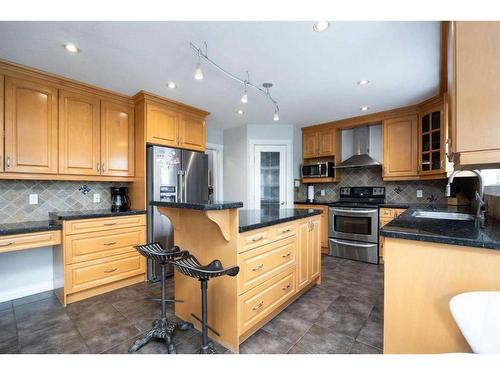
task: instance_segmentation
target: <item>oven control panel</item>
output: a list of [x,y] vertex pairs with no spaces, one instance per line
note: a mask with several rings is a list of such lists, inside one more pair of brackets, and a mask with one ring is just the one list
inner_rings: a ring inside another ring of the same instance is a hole
[[361,187],[340,187],[340,196],[346,198],[385,198],[385,187],[371,187],[363,186]]

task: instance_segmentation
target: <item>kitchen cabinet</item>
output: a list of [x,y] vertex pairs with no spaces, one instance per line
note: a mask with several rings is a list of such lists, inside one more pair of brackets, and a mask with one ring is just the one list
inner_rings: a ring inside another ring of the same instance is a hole
[[4,141],[3,143],[4,135],[4,123],[3,125],[4,119],[4,76],[0,74],[0,172],[3,172],[4,168]]
[[135,144],[134,139],[134,112],[133,108],[125,105],[106,101],[101,101],[101,175],[110,176],[134,176],[134,168],[135,164],[134,157],[134,148]]
[[337,129],[309,130],[303,130],[303,158],[310,158],[331,157],[335,156],[338,150],[337,143]]
[[321,216],[321,231],[320,229],[321,234],[320,239],[321,237],[321,244],[322,252],[327,254],[329,245],[328,240],[328,229],[329,225],[328,214],[328,205],[315,205],[299,204],[295,204],[295,208],[302,209],[314,209],[322,211]]
[[444,113],[442,105],[439,105],[426,109],[421,112],[419,117],[418,140],[418,175],[424,175],[441,174],[446,172],[446,163],[445,146],[447,135],[447,128],[444,119]]
[[203,117],[200,117],[189,114],[180,114],[179,131],[179,147],[191,150],[198,151],[205,151],[206,135],[205,122]]
[[50,85],[22,78],[5,77],[5,132],[4,136],[5,152],[4,168],[6,172],[38,173],[43,174],[58,172],[57,106],[57,89]]
[[500,22],[450,22],[448,53],[448,77],[451,148],[455,163],[460,166],[500,166],[500,105],[500,92],[498,88],[500,84],[500,71],[497,64],[500,59]]
[[414,114],[385,120],[383,124],[383,179],[394,179],[402,177],[406,178],[417,176],[417,139],[418,115]]
[[298,266],[298,281],[298,290],[300,290],[311,282],[312,280],[320,275],[321,253],[318,249],[320,246],[320,235],[321,221],[318,217],[313,219],[301,222],[298,225]]
[[[402,209],[386,208],[379,208],[379,219],[380,217],[379,225],[379,229],[386,225],[406,211],[406,209]],[[384,254],[385,246],[384,247],[385,240],[384,242],[385,237],[380,236],[379,241],[379,263],[382,264],[384,263]]]
[[148,143],[157,144],[172,147],[177,147],[179,143],[179,137],[178,133],[179,127],[179,114],[171,109],[155,104],[146,104],[146,119],[147,123],[146,132],[146,139]]
[[98,97],[84,93],[61,90],[59,93],[59,173],[66,174],[91,175],[100,175],[101,152],[100,137],[100,101]]

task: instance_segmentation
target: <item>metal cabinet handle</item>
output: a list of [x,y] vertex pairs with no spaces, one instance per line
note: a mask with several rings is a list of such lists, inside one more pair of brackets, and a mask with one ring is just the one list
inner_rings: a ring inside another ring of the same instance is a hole
[[103,173],[104,171],[105,173],[105,163],[102,163],[101,169]]
[[262,234],[261,236],[252,238],[253,243],[254,242],[262,240],[264,237]]
[[111,273],[117,270],[119,268],[111,268],[113,269],[105,270],[104,273]]
[[10,156],[6,156],[6,168],[10,168]]
[[253,310],[257,310],[261,308],[263,306],[264,302],[262,301],[256,305],[251,309]]
[[4,243],[0,244],[0,247],[4,247],[9,246],[15,244],[15,241],[11,241],[13,242]]
[[117,241],[112,241],[114,242],[104,243],[105,246],[108,246],[113,245],[117,243]]
[[111,222],[113,223],[105,223],[102,225],[107,226],[112,226],[118,224],[115,222]]
[[255,271],[253,272],[259,271],[263,269],[263,264],[261,264],[257,265],[254,269],[253,267],[252,271]]
[[291,286],[291,284],[288,284],[282,287],[282,290],[286,290],[290,288]]
[[287,254],[283,254],[282,257],[282,258],[286,258],[290,257],[291,253],[285,253]]
[[287,233],[291,231],[291,229],[287,228],[289,229],[282,230],[281,233],[283,234]]
[[97,172],[101,173],[100,172],[100,163],[97,163]]

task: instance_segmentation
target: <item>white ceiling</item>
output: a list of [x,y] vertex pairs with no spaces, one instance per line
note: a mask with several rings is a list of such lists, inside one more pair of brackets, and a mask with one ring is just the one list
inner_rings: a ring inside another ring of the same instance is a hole
[[[239,102],[242,86],[206,64],[202,67],[205,78],[201,81],[194,80],[193,76],[197,58],[189,46],[190,41],[200,45],[207,40],[209,57],[231,72],[243,77],[247,69],[250,73],[250,80],[256,83],[272,82],[274,86],[271,92],[280,105],[280,123],[294,124],[300,126],[360,115],[360,107],[366,105],[374,112],[413,104],[437,94],[439,82],[439,22],[332,22],[329,29],[322,33],[313,32],[311,22],[0,22],[0,58],[34,67],[128,95],[132,95],[142,89],[210,111],[208,126],[228,128],[250,123],[259,124],[272,123],[273,107],[263,96],[255,91],[249,91],[249,102],[245,105]],[[71,55],[61,45],[71,41],[81,49],[81,53]],[[173,91],[165,86],[168,81],[175,81],[179,87]],[[368,86],[358,86],[356,82],[362,79],[371,80]],[[246,112],[244,116],[237,115],[236,110],[241,108]]]

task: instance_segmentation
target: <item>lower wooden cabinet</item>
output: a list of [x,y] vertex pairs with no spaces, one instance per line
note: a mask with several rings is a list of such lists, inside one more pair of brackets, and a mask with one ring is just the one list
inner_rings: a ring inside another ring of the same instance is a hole
[[[379,209],[379,229],[386,225],[406,211],[406,209],[402,208],[386,208],[384,207]],[[384,241],[386,237],[380,236],[379,241],[379,261],[382,265],[384,262]]]
[[23,250],[48,246],[52,246],[61,244],[61,230],[55,230],[53,231],[38,232],[32,233],[27,233],[3,236],[0,236],[0,253],[3,253],[12,251]]
[[145,215],[130,216],[68,221],[63,222],[63,240],[62,245],[54,247],[54,272],[57,285],[56,293],[64,305],[142,281],[145,281],[146,261],[133,247],[146,242],[146,234]]
[[320,275],[321,252],[317,250],[320,246],[320,233],[321,221],[318,217],[298,224],[298,241],[299,245],[298,262],[298,290],[300,290],[309,284],[314,279]]
[[316,209],[322,211],[321,218],[321,242],[322,252],[327,254],[329,246],[328,240],[329,224],[328,205],[315,205],[299,204],[295,204],[295,208],[304,209]]

